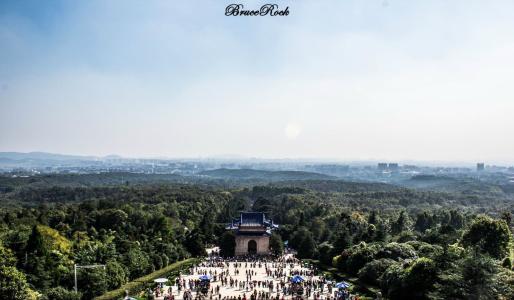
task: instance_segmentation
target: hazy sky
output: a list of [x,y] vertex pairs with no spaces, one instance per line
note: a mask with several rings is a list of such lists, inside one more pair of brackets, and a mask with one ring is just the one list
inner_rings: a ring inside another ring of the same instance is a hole
[[[293,158],[458,160],[514,163],[514,1],[431,1],[363,0],[357,1],[275,0],[282,7],[289,6],[290,15],[286,17],[225,17],[224,8],[234,1],[216,0],[194,1],[92,1],[35,1],[1,0],[0,5],[0,151],[43,151],[73,154],[188,157],[229,154],[270,158]],[[257,8],[266,1],[242,0],[246,7]]]

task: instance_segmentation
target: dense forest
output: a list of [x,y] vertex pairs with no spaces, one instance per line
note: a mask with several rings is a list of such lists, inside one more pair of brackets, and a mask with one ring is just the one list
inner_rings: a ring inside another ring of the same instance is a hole
[[[204,256],[206,246],[219,244],[223,254],[230,256],[233,251],[231,232],[225,232],[225,225],[241,211],[263,211],[280,226],[272,238],[272,251],[281,252],[284,240],[302,258],[317,261],[320,265],[357,278],[361,284],[379,289],[388,299],[514,299],[513,244],[512,232],[514,205],[513,195],[496,188],[477,187],[472,184],[452,189],[450,181],[444,181],[444,189],[409,188],[379,183],[358,183],[335,180],[292,178],[265,183],[260,180],[191,180],[141,175],[107,174],[34,176],[27,178],[0,177],[0,299],[90,299],[134,279],[185,258]],[[82,270],[78,273],[78,294],[73,292],[73,264],[83,265],[102,264],[105,268]]]

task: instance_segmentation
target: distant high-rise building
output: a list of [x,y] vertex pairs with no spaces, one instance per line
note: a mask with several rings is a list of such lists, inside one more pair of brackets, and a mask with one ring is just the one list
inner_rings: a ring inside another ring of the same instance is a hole
[[485,167],[484,163],[477,163],[477,171],[484,171]]
[[383,171],[387,170],[388,166],[388,164],[386,163],[378,163],[378,170]]

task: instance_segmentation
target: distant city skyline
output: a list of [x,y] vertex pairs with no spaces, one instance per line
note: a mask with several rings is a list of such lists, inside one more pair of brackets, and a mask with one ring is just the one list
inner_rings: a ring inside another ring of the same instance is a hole
[[[514,1],[452,1],[278,1],[279,6],[290,6],[288,17],[226,17],[223,12],[228,1],[23,1],[7,0],[0,2],[0,151],[42,152],[102,156],[192,158],[234,155],[245,157],[399,162],[410,161],[475,163],[514,165]],[[246,1],[245,6],[257,7],[266,1]]]
[[[77,159],[90,160],[94,159],[107,160],[119,160],[178,161],[212,161],[232,163],[287,163],[332,165],[351,166],[376,166],[380,169],[381,165],[385,165],[385,169],[388,169],[390,165],[403,166],[432,167],[446,167],[451,168],[456,167],[475,168],[478,164],[482,164],[486,167],[514,167],[513,165],[507,162],[482,162],[455,160],[449,161],[409,160],[370,159],[368,160],[350,159],[301,157],[297,158],[286,157],[282,158],[251,157],[239,155],[222,155],[187,157],[153,156],[123,156],[113,153],[106,155],[100,155],[90,154],[86,155],[70,153],[53,153],[36,151],[30,152],[6,152],[0,151],[0,159],[5,158],[10,158],[13,162],[28,158],[42,160],[50,159],[58,161],[64,161],[72,159]],[[65,158],[59,158],[59,156],[65,156]]]

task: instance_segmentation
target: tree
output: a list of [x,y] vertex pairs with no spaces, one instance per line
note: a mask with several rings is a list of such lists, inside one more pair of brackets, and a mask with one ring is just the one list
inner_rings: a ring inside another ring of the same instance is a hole
[[464,259],[459,267],[462,275],[462,282],[464,285],[464,294],[465,298],[485,299],[496,294],[495,283],[495,279],[498,268],[495,262],[490,258],[481,254],[476,251],[472,251],[473,254],[468,254]]
[[119,263],[113,260],[106,263],[106,276],[108,289],[112,290],[117,288],[124,284],[128,281],[128,277],[124,267]]
[[513,217],[511,212],[509,211],[503,211],[501,214],[501,219],[505,221],[508,227],[509,226],[510,226],[512,222]]
[[85,299],[91,299],[106,292],[108,288],[106,272],[103,268],[97,268],[93,269],[85,269],[80,271],[79,280],[79,288],[82,292]]
[[449,226],[450,225],[455,229],[460,229],[464,226],[465,222],[465,220],[463,215],[461,212],[454,209],[453,208],[450,212],[450,213],[451,218]]
[[380,286],[383,294],[387,296],[387,298],[394,299],[402,299],[403,295],[402,294],[403,289],[402,288],[403,264],[398,262],[389,266],[380,278]]
[[416,216],[416,220],[414,226],[415,230],[416,230],[422,233],[426,230],[430,228],[432,226],[433,222],[432,216],[430,215],[425,211],[426,212],[420,213]]
[[202,219],[199,225],[199,228],[200,232],[204,238],[205,242],[209,243],[212,242],[214,237],[213,232],[214,225],[213,220],[213,216],[211,212],[207,212],[209,213],[204,214]]
[[382,289],[389,299],[429,299],[429,293],[432,289],[437,277],[437,270],[435,262],[427,258],[419,258],[407,264],[397,263],[390,265],[384,273],[380,280]]
[[375,210],[371,211],[371,212],[368,217],[368,223],[371,224],[376,225],[378,222],[379,218],[377,214],[377,212],[378,211]]
[[335,253],[340,253],[344,250],[352,246],[352,239],[347,229],[342,229],[336,233],[336,237],[334,242],[333,244]]
[[319,259],[321,263],[327,266],[331,266],[334,254],[334,248],[330,243],[326,242],[325,242],[321,244],[320,245],[318,250],[319,254]]
[[374,260],[368,263],[362,268],[359,270],[358,275],[360,281],[367,283],[369,283],[374,285],[378,285],[379,279],[389,266],[396,262],[391,259],[384,258],[382,259]]
[[344,262],[343,266],[345,271],[355,276],[361,268],[368,263],[374,260],[380,246],[376,244],[367,244],[364,242],[362,242],[342,252],[342,258]]
[[481,251],[488,254],[497,259],[502,259],[508,252],[508,247],[511,234],[509,228],[504,220],[495,220],[487,216],[478,216],[473,222],[468,230],[463,233],[462,240],[462,244],[467,247],[473,247],[478,246]]
[[302,240],[298,248],[298,258],[313,258],[315,254],[316,249],[316,245],[311,233],[307,231],[307,233]]
[[139,247],[135,246],[129,250],[125,256],[125,264],[128,268],[130,276],[130,278],[136,278],[140,276],[145,275],[149,269],[150,265],[148,255],[142,251]]
[[205,246],[204,242],[205,238],[199,231],[195,229],[186,238],[185,245],[188,251],[190,252],[192,256],[199,257],[204,256],[206,255]]
[[61,287],[56,287],[47,291],[46,295],[47,295],[48,300],[80,300],[82,296],[82,294],[81,293],[77,293],[74,291],[66,290],[65,288]]
[[25,300],[28,298],[28,294],[29,290],[25,275],[21,272],[17,270],[14,266],[0,266],[0,299],[19,300]]
[[276,233],[272,233],[271,237],[270,238],[270,244],[269,244],[271,252],[276,255],[280,255],[283,253],[284,249],[284,245],[282,239],[280,235]]
[[39,230],[37,225],[33,226],[31,234],[28,240],[27,247],[27,251],[31,253],[34,253],[40,255],[45,255],[48,251],[46,247],[45,246],[43,237]]
[[393,242],[389,243],[383,247],[381,247],[375,257],[382,258],[387,258],[395,260],[406,259],[411,259],[416,257],[416,252],[412,246],[408,244],[404,243],[399,243]]
[[405,211],[401,211],[398,217],[391,225],[391,229],[393,234],[396,235],[408,229],[409,223],[409,218]]
[[374,236],[374,240],[378,242],[384,242],[388,240],[389,239],[388,232],[388,224],[383,220],[378,220],[378,224],[376,226],[376,230]]
[[299,223],[298,221],[298,226],[301,227],[305,226],[306,222],[305,221],[305,216],[303,211],[301,211],[300,214]]
[[301,227],[296,231],[295,231],[291,237],[290,243],[291,247],[297,250],[297,254],[299,258],[311,258],[315,255],[316,247],[315,242],[310,231],[308,231],[305,227]]
[[308,232],[306,228],[305,227],[301,227],[296,230],[294,230],[289,240],[289,246],[294,249],[298,250],[298,249],[300,246],[306,233]]
[[411,295],[408,296],[409,299],[424,299],[428,298],[428,294],[432,289],[437,277],[437,270],[436,265],[434,261],[428,258],[418,258],[411,263],[405,270],[404,281],[404,286],[407,293]]
[[0,266],[15,266],[16,264],[16,259],[13,254],[11,250],[2,246],[0,240]]
[[[509,279],[501,276],[497,262],[487,255],[482,254],[479,248],[468,250],[461,259],[451,261],[439,276],[438,281],[435,285],[434,292],[430,294],[436,299],[511,299],[508,294],[512,295],[512,290],[508,288],[512,283],[512,271]],[[507,283],[510,279],[511,283]]]
[[102,213],[97,216],[96,221],[97,228],[110,228],[114,229],[124,225],[125,222],[127,221],[128,217],[127,213],[122,210],[118,209],[107,209],[102,211]]
[[325,222],[319,217],[312,219],[310,226],[308,227],[310,232],[312,233],[316,241],[320,241],[323,237],[325,234],[326,230],[325,226]]
[[236,245],[235,238],[235,233],[232,231],[226,231],[221,235],[218,245],[219,243],[220,251],[220,255],[223,257],[233,257],[235,254],[235,249]]

